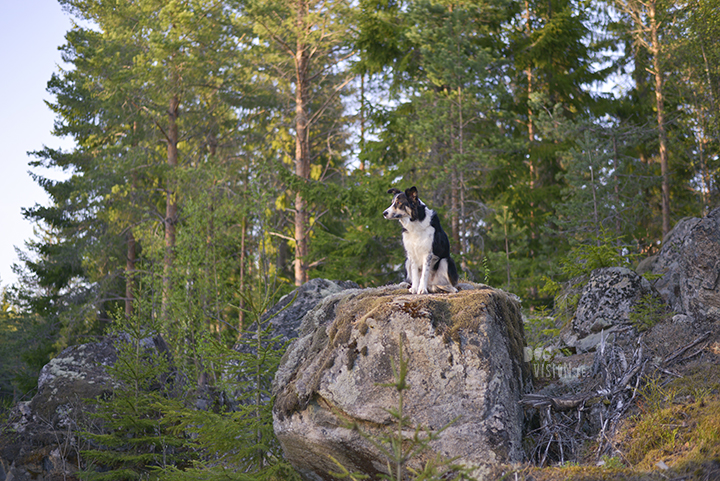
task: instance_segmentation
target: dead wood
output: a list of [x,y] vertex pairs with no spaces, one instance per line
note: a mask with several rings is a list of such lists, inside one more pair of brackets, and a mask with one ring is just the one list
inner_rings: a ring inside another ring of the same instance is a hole
[[[708,340],[712,332],[707,332],[695,340],[673,352],[657,365],[650,362],[650,356],[646,355],[642,335],[638,339],[630,356],[614,342],[607,342],[609,338],[603,337],[596,351],[591,372],[584,384],[593,388],[577,394],[565,394],[557,396],[539,393],[526,394],[520,402],[529,410],[535,410],[540,419],[540,426],[526,433],[533,443],[529,453],[532,462],[541,467],[552,462],[561,463],[578,459],[580,446],[586,439],[595,439],[598,445],[596,454],[599,459],[603,454],[622,455],[612,441],[617,427],[630,407],[636,402],[639,393],[648,380],[664,376],[675,378],[682,376],[667,369],[670,365],[687,360],[701,353],[705,346],[687,355],[688,351]],[[594,421],[588,422],[589,413],[594,417]]]

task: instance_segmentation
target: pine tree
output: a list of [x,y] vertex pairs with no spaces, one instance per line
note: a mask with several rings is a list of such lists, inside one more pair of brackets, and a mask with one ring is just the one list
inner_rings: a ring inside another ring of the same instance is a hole
[[183,448],[184,440],[172,434],[162,414],[163,407],[170,403],[169,399],[175,380],[171,374],[171,359],[156,328],[141,317],[134,316],[129,319],[119,319],[114,343],[119,357],[114,365],[107,368],[113,380],[112,393],[108,398],[96,400],[98,411],[94,414],[99,428],[84,432],[82,436],[88,441],[91,447],[80,453],[86,466],[80,474],[81,479],[94,480],[126,480],[147,479],[153,469],[163,468],[193,456]]
[[668,138],[666,122],[666,111],[665,102],[666,90],[665,67],[664,63],[667,55],[667,46],[663,44],[661,28],[665,7],[661,1],[653,0],[644,1],[628,0],[618,0],[618,8],[631,19],[633,27],[633,40],[649,54],[652,65],[651,70],[654,82],[655,108],[658,138],[658,152],[661,169],[662,185],[661,201],[662,209],[662,230],[664,236],[670,229],[670,191],[668,161]]
[[[483,242],[477,242],[480,219],[488,212],[481,194],[480,172],[486,172],[491,154],[491,139],[497,135],[498,101],[503,95],[497,77],[502,46],[498,41],[502,23],[508,20],[510,12],[502,2],[409,2],[403,5],[367,1],[363,3],[364,14],[358,44],[362,49],[358,69],[380,78],[389,75],[389,98],[370,105],[377,137],[364,145],[365,156],[378,162],[377,167],[409,184],[417,184],[426,202],[447,215],[446,227],[453,239],[452,248],[461,258],[461,267],[470,274],[471,267],[478,269]],[[374,35],[379,31],[385,32],[383,36]]]
[[292,181],[294,229],[293,239],[295,250],[294,273],[295,286],[307,282],[310,263],[308,245],[313,226],[312,220],[318,213],[308,198],[318,195],[318,191],[310,192],[312,181],[318,181],[331,165],[337,167],[340,160],[333,150],[342,152],[342,127],[333,121],[333,113],[339,113],[339,98],[354,76],[346,67],[352,54],[351,45],[352,31],[350,27],[354,14],[351,3],[344,0],[325,2],[313,0],[295,0],[291,2],[268,0],[252,0],[244,4],[244,11],[253,25],[259,41],[254,47],[258,68],[268,73],[293,108],[292,124],[284,127],[285,132],[292,132],[294,143],[291,156],[289,144],[283,160],[294,164],[294,177]]

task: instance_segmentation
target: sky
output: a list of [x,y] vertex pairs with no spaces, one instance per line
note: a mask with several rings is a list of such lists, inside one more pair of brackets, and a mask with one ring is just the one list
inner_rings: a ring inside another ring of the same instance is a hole
[[52,100],[52,96],[44,89],[53,72],[59,72],[62,61],[58,47],[64,43],[64,35],[72,26],[70,15],[63,12],[57,0],[0,0],[0,63],[3,67],[0,77],[0,195],[0,286],[4,287],[17,281],[10,267],[20,262],[15,250],[16,246],[24,250],[26,241],[35,238],[34,226],[22,217],[21,210],[38,204],[49,205],[48,195],[27,173],[31,171],[53,179],[61,179],[68,174],[58,171],[32,168],[27,164],[34,158],[27,155],[28,151],[40,150],[44,146],[68,149],[73,145],[71,140],[57,138],[51,135],[55,116],[45,104],[45,100]]

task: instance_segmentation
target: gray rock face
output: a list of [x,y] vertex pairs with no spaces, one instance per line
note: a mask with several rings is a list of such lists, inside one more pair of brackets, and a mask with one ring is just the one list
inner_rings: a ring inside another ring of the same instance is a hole
[[720,207],[701,219],[682,219],[667,236],[652,268],[653,274],[663,275],[655,283],[654,287],[671,308],[678,314],[683,314],[696,321],[720,321],[720,256]]
[[28,405],[34,421],[44,421],[59,427],[66,427],[70,425],[74,407],[83,401],[111,391],[111,379],[105,368],[117,362],[117,352],[112,340],[69,347],[43,367],[38,378],[38,391]]
[[640,276],[630,269],[619,267],[595,269],[591,274],[588,282],[583,289],[573,322],[573,329],[581,338],[616,325],[629,322],[629,313],[640,297],[653,291],[648,280]]
[[[426,455],[459,456],[460,462],[475,468],[478,479],[487,479],[494,465],[522,460],[522,411],[518,402],[530,379],[530,370],[523,358],[524,335],[518,304],[505,293],[488,288],[466,290],[450,295],[409,295],[406,290],[391,286],[378,289],[350,290],[327,297],[305,316],[297,340],[291,344],[276,375],[273,392],[277,395],[273,413],[275,430],[286,457],[307,480],[335,480],[329,473],[339,471],[329,456],[335,458],[351,471],[359,471],[373,478],[386,470],[386,460],[371,443],[347,426],[354,421],[364,433],[373,436],[394,427],[394,422],[387,410],[398,407],[396,390],[380,385],[394,382],[392,363],[397,363],[401,338],[404,356],[409,364],[403,411],[413,425],[438,430],[457,418],[432,445],[433,452]],[[416,467],[427,459],[421,455],[410,462]],[[404,434],[412,437],[413,429]]]
[[654,281],[654,286],[663,299],[671,308],[677,312],[682,303],[680,294],[681,270],[680,266],[683,261],[683,243],[700,220],[696,218],[686,218],[679,221],[671,231],[664,237],[662,247],[659,253],[655,257],[648,272],[664,276]]
[[629,269],[620,267],[608,267],[594,270],[583,289],[572,324],[572,329],[563,334],[563,340],[568,346],[575,347],[580,352],[586,352],[592,350],[600,343],[601,337],[615,330],[620,326],[630,324],[629,314],[642,296],[652,292],[652,287],[649,281]]
[[271,308],[262,316],[262,320],[271,318],[270,322],[273,326],[273,334],[282,336],[283,340],[296,339],[302,319],[309,310],[313,308],[324,298],[347,289],[355,289],[360,287],[353,281],[336,281],[316,278],[309,281],[281,298],[276,305]]

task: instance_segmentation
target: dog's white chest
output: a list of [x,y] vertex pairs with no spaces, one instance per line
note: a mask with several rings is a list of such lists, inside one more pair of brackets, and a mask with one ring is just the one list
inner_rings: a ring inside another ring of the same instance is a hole
[[422,265],[430,254],[432,254],[432,247],[434,236],[434,229],[430,224],[430,215],[422,222],[407,222],[402,224],[405,229],[402,235],[404,248],[408,257],[414,264],[418,266]]

